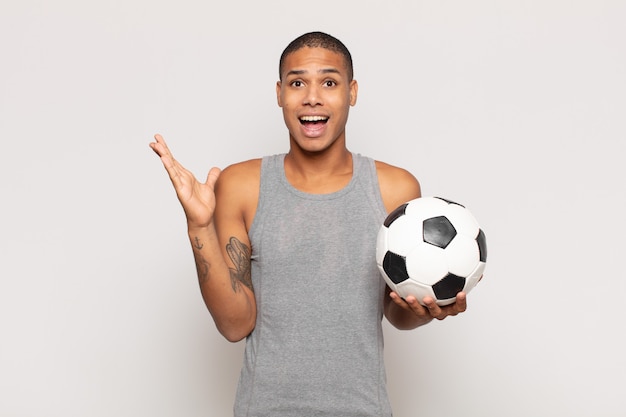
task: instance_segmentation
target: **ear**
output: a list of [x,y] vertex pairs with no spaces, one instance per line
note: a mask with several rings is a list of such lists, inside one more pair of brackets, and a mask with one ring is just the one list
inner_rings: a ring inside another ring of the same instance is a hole
[[276,89],[277,101],[279,107],[282,107],[281,94],[281,89],[282,85],[281,81],[277,81],[276,85]]
[[352,80],[350,83],[350,106],[355,106],[356,102],[357,102],[358,88],[358,84],[356,80]]

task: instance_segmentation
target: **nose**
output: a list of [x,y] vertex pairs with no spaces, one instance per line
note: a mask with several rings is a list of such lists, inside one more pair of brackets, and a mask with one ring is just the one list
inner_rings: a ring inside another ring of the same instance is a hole
[[306,105],[314,106],[318,105],[322,105],[321,93],[318,86],[314,85],[309,85],[306,90],[306,95],[305,93],[303,104]]

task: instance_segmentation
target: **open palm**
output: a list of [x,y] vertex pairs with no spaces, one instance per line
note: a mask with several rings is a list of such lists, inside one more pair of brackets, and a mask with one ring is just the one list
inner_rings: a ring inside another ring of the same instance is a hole
[[166,170],[175,189],[178,198],[184,210],[189,226],[196,227],[205,227],[212,222],[215,205],[215,196],[214,189],[215,183],[220,173],[219,168],[212,168],[209,172],[205,183],[199,182],[191,172],[185,168],[174,158],[162,136],[157,134],[155,137],[155,142],[151,142],[150,146],[153,150],[160,158]]

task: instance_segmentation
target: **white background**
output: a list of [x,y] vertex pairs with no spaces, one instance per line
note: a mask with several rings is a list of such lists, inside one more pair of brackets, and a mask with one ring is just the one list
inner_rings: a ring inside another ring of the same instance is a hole
[[155,132],[163,133],[177,157],[203,180],[209,168],[287,150],[287,135],[274,94],[279,54],[294,37],[311,30],[324,30],[342,39],[353,54],[360,95],[348,126],[349,149],[410,169],[421,181],[424,195],[440,195],[466,204],[488,234],[489,258],[485,278],[470,295],[467,313],[405,333],[385,325],[389,388],[396,416],[512,416],[622,416],[626,407],[626,344],[624,340],[625,173],[626,105],[626,3],[619,1],[494,0],[326,1],[84,1],[2,0],[0,7],[0,182],[2,198],[0,222],[0,416],[130,416],[230,416],[243,346],[222,340],[200,298],[182,213],[162,165],[147,146]]

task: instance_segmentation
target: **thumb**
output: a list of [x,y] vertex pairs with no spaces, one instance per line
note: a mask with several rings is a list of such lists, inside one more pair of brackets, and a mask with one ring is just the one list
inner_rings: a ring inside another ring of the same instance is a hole
[[220,175],[221,171],[218,167],[214,167],[212,168],[211,168],[207,176],[206,183],[208,185],[213,189],[217,180]]

